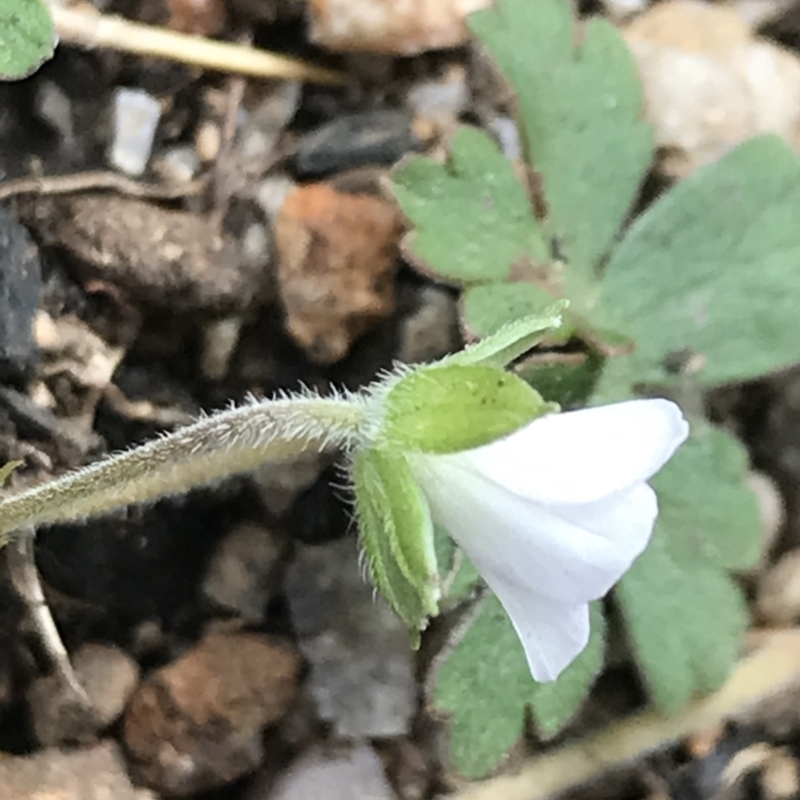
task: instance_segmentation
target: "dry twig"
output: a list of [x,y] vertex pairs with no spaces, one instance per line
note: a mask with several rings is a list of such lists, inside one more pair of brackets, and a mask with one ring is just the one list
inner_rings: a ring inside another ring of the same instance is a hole
[[28,194],[53,195],[69,194],[97,190],[111,190],[123,195],[143,198],[167,200],[180,198],[198,194],[203,191],[207,183],[207,177],[202,177],[187,183],[156,185],[140,182],[115,172],[107,171],[87,171],[77,173],[55,176],[27,177],[0,182],[0,202],[16,196]]
[[104,48],[145,56],[163,58],[208,69],[263,78],[296,80],[324,84],[342,84],[346,80],[341,73],[315,66],[302,61],[246,46],[213,40],[200,36],[186,34],[128,20],[121,17],[101,14],[89,7],[85,10],[64,7],[53,0],[48,1],[60,42],[91,49]]

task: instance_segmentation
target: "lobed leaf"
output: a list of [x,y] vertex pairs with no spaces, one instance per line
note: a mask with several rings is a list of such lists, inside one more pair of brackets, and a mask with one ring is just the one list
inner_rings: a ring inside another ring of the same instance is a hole
[[654,702],[667,712],[676,710],[696,695],[716,690],[726,679],[739,654],[740,643],[749,619],[742,594],[728,574],[728,570],[748,568],[758,557],[761,545],[760,520],[755,498],[742,482],[747,466],[745,449],[725,432],[694,426],[692,436],[652,482],[659,495],[660,513],[651,544],[615,589],[638,661]]
[[453,137],[447,162],[441,165],[428,158],[414,157],[401,163],[393,172],[391,188],[403,211],[416,229],[404,245],[411,259],[443,279],[462,284],[506,280],[514,263],[546,260],[548,252],[525,189],[515,175],[511,164],[490,138],[482,131],[464,126]]
[[797,308],[800,301],[800,230],[800,160],[791,148],[775,136],[763,136],[746,142],[713,164],[707,165],[679,183],[633,224],[609,262],[595,319],[629,334],[636,340],[636,349],[628,358],[627,372],[641,383],[661,383],[675,379],[674,373],[682,362],[695,380],[706,386],[749,379],[800,362],[800,339],[796,333]]
[[433,676],[431,691],[434,709],[450,717],[451,756],[458,771],[467,778],[480,778],[493,771],[523,734],[525,705],[530,704],[535,722],[544,736],[552,736],[572,718],[581,705],[602,665],[604,649],[604,624],[599,608],[592,608],[592,634],[586,649],[554,683],[538,685],[531,677],[523,649],[508,617],[497,599],[490,595],[484,601],[452,650],[443,657]]
[[53,55],[56,42],[56,36],[51,15],[45,3],[40,0],[0,0],[0,79],[11,80],[24,78],[31,74]]
[[588,305],[597,279],[596,266],[611,246],[633,202],[651,162],[654,140],[650,126],[642,120],[643,96],[634,62],[620,33],[607,21],[594,18],[576,30],[570,4],[561,0],[496,0],[493,8],[478,12],[469,17],[469,27],[482,40],[516,93],[530,164],[541,176],[546,207],[547,231],[556,238],[567,259],[565,294],[580,307]]

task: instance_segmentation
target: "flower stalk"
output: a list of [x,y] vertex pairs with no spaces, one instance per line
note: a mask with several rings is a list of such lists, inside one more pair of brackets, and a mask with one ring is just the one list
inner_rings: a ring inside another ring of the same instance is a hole
[[285,460],[309,451],[350,446],[364,419],[364,404],[355,395],[324,398],[307,395],[287,397],[275,400],[252,400],[243,406],[216,413],[134,449],[115,454],[49,482],[4,498],[0,503],[0,545],[6,543],[14,531],[91,517],[128,505],[151,502],[166,496],[181,494],[271,461]]

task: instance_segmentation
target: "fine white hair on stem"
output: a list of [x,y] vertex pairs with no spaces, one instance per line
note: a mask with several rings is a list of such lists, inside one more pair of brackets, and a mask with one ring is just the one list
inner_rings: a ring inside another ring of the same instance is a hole
[[0,546],[15,530],[94,516],[127,505],[151,502],[161,497],[178,494],[254,468],[266,462],[284,460],[312,450],[321,451],[336,447],[351,449],[360,438],[366,412],[363,398],[358,395],[339,393],[326,399],[306,391],[293,395],[283,394],[276,400],[248,399],[244,405],[201,417],[195,423],[159,437],[139,447],[115,454],[49,482],[0,500]]

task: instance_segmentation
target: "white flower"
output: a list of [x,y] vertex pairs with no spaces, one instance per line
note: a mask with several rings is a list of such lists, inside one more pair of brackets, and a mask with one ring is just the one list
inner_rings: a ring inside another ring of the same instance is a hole
[[537,681],[553,681],[586,646],[589,636],[589,602],[604,596],[647,546],[657,515],[657,497],[647,482],[669,459],[688,436],[688,425],[677,405],[667,400],[649,399],[543,416],[507,437],[478,448],[445,455],[414,454],[409,460],[428,500],[434,521],[442,525],[463,549],[506,610],[522,642],[532,674]]

